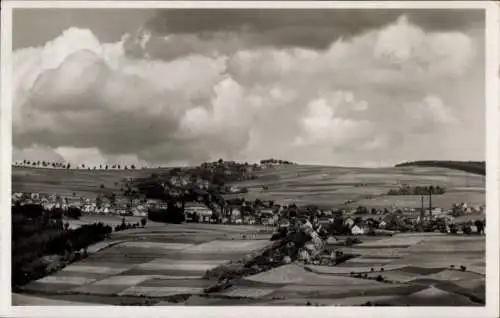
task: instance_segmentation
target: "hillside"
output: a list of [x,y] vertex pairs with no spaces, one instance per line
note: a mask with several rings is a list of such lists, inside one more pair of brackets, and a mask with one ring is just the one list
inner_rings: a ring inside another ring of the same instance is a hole
[[[427,167],[362,168],[295,165],[284,165],[257,171],[257,179],[234,183],[246,187],[250,190],[245,194],[225,195],[226,198],[237,197],[245,197],[249,199],[273,200],[277,203],[315,204],[319,206],[332,207],[346,206],[343,204],[348,200],[355,201],[346,205],[354,207],[361,205],[369,207],[386,207],[391,205],[405,207],[420,207],[420,196],[385,196],[389,190],[404,183],[415,186],[438,185],[446,188],[446,194],[433,198],[433,205],[447,207],[453,203],[464,202],[475,205],[485,203],[485,176],[445,168]],[[56,193],[70,196],[74,192],[79,196],[95,197],[101,191],[100,186],[102,183],[107,191],[112,191],[119,195],[122,179],[127,178],[147,177],[160,170],[154,169],[120,171],[92,170],[65,170],[22,168],[13,167],[12,172],[12,192],[27,192]]]
[[[478,175],[445,168],[427,167],[364,168],[293,165],[265,169],[257,173],[259,179],[237,183],[239,185],[247,187],[249,192],[243,196],[250,199],[274,200],[278,203],[314,204],[327,207],[341,207],[348,200],[354,200],[348,206],[364,205],[370,207],[385,207],[389,206],[412,207],[421,207],[420,196],[389,196],[385,195],[389,190],[405,183],[414,186],[438,185],[446,188],[446,194],[433,197],[433,205],[438,206],[449,207],[452,203],[465,202],[472,204],[485,204],[485,176]],[[225,197],[240,196],[242,195],[231,195]]]
[[486,173],[486,165],[484,161],[439,161],[433,160],[435,161],[418,161],[402,163],[395,166],[398,167],[409,167],[413,166],[428,167],[439,167],[452,169],[459,170],[471,173],[482,175],[484,176]]
[[62,196],[71,196],[74,191],[78,197],[82,196],[87,197],[95,197],[98,193],[102,192],[101,185],[103,185],[106,191],[113,192],[118,196],[120,193],[121,183],[124,178],[131,178],[144,177],[160,171],[159,169],[123,170],[75,170],[39,168],[12,167],[12,192],[35,192],[51,194],[56,193]]

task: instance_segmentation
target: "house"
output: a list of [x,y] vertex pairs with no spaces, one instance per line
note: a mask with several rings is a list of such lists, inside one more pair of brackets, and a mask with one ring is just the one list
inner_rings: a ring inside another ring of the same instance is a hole
[[211,217],[213,213],[211,209],[204,205],[199,203],[186,203],[184,210],[185,213],[195,213],[201,216],[202,217]]
[[95,211],[94,209],[95,208],[90,205],[84,205],[82,211],[82,212],[87,213],[91,213]]
[[261,222],[263,225],[267,225],[272,226],[274,225],[274,221],[273,218],[269,218],[263,217],[262,219],[261,217]]
[[290,227],[290,223],[288,219],[282,219],[278,221],[278,224],[277,222],[278,227],[282,228],[286,228]]
[[117,208],[116,210],[116,214],[117,213],[120,215],[128,215],[130,214],[127,209],[121,208]]
[[443,209],[439,207],[436,207],[432,209],[432,215],[439,215],[443,213]]
[[252,225],[256,224],[256,221],[254,217],[249,217],[247,221],[244,222],[247,224]]
[[351,229],[351,233],[354,235],[363,235],[365,232],[364,228],[357,225],[353,225]]
[[260,214],[261,217],[266,218],[272,218],[274,214],[273,211],[273,209],[267,208],[266,209],[262,209],[259,214]]
[[241,209],[239,207],[233,206],[228,208],[230,217],[237,217],[241,216]]
[[387,225],[387,224],[383,219],[379,224],[379,226],[378,227],[382,229],[384,229]]

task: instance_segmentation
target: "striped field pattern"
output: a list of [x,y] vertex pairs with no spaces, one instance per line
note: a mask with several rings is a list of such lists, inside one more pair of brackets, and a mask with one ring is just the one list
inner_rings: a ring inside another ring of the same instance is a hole
[[[248,238],[261,238],[263,234],[256,232],[256,228],[248,227],[213,225],[195,224],[178,225],[154,225],[148,229],[152,235],[147,235],[145,228],[115,233],[113,238],[117,243],[67,267],[56,273],[29,284],[25,287],[26,291],[47,297],[67,300],[68,295],[76,294],[72,300],[80,301],[80,297],[93,297],[91,301],[110,303],[110,299],[143,299],[149,297],[161,305],[175,305],[167,299],[172,296],[190,295],[184,305],[303,305],[307,302],[326,305],[360,305],[370,301],[377,301],[386,304],[430,304],[479,305],[476,300],[485,298],[484,270],[485,266],[484,237],[476,236],[464,237],[430,234],[398,234],[389,238],[365,238],[366,243],[341,249],[359,256],[336,266],[288,264],[254,275],[235,280],[232,287],[205,295],[203,290],[215,283],[202,278],[206,271],[256,252],[270,245],[272,241],[259,239],[235,239],[235,227]],[[30,298],[17,298],[18,303],[26,304]],[[459,271],[460,265],[467,266],[467,271]],[[381,275],[387,282],[374,280]],[[439,299],[440,303],[432,300],[433,295]]]
[[[242,240],[220,239],[235,233],[245,233],[250,238],[257,237],[258,228],[245,226],[234,228],[235,227],[215,225],[211,228],[204,224],[181,225],[153,225],[150,230],[154,237],[162,236],[163,241],[151,240],[145,230],[135,230],[136,234],[131,235],[134,230],[115,233],[113,238],[118,243],[75,263],[68,265],[60,271],[31,283],[26,286],[24,290],[38,293],[45,292],[52,294],[76,293],[100,295],[164,297],[179,294],[198,294],[214,283],[202,278],[206,271],[259,250],[271,244],[270,240]],[[204,241],[199,237],[191,239],[190,235],[185,236],[189,231],[199,236],[204,236]],[[141,236],[141,240],[131,239]]]

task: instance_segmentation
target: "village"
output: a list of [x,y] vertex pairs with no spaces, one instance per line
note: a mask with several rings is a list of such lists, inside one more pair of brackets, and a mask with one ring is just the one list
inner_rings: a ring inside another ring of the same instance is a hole
[[[293,204],[287,205],[277,204],[272,201],[262,201],[258,199],[252,202],[241,199],[227,200],[220,217],[213,209],[200,202],[186,202],[184,208],[185,222],[212,223],[242,225],[263,225],[275,227],[287,227],[295,219],[307,219],[316,224],[327,226],[334,223],[336,219],[341,218],[352,235],[361,235],[373,232],[374,229],[384,229],[404,232],[419,231],[419,225],[428,223],[433,231],[452,232],[457,218],[459,223],[470,226],[470,231],[461,229],[461,232],[477,232],[476,221],[481,219],[480,215],[484,214],[485,206],[470,206],[466,203],[457,203],[448,208],[440,207],[425,208],[381,209],[367,207],[322,209],[315,206],[307,206],[299,207]],[[148,217],[148,210],[155,209],[167,210],[169,204],[159,199],[129,198],[116,198],[116,196],[99,196],[95,198],[80,197],[76,195],[66,197],[55,194],[50,195],[37,193],[27,193],[17,192],[12,194],[12,205],[21,204],[33,204],[40,205],[46,210],[60,209],[65,212],[70,208],[80,209],[82,215],[94,215]],[[233,186],[229,190],[238,193],[239,189]],[[464,215],[468,221],[459,222]],[[208,187],[206,180],[201,187]],[[477,220],[473,219],[476,214]]]

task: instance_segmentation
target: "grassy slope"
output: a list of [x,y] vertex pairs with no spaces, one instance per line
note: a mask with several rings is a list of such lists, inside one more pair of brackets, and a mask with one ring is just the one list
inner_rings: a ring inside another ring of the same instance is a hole
[[[259,172],[259,179],[240,183],[250,189],[247,198],[271,199],[282,203],[313,204],[329,206],[341,206],[347,200],[357,201],[350,206],[362,204],[371,207],[394,205],[399,206],[420,207],[420,196],[384,196],[389,189],[397,187],[401,182],[413,185],[439,185],[447,188],[447,194],[433,197],[433,205],[441,206],[445,208],[456,202],[464,201],[470,204],[485,204],[485,177],[460,171],[443,168],[425,167],[375,168],[353,168],[339,167],[299,166],[286,166],[270,168]],[[263,190],[262,185],[266,185],[269,190]],[[361,183],[365,186],[355,186]]]
[[[245,196],[250,199],[274,200],[279,203],[315,204],[329,206],[341,206],[347,200],[356,200],[351,206],[362,204],[371,207],[396,205],[397,206],[420,207],[420,196],[383,196],[389,189],[397,187],[399,182],[414,185],[439,185],[447,188],[447,194],[433,197],[433,204],[445,208],[456,202],[464,201],[470,204],[485,204],[485,177],[460,171],[443,168],[426,167],[368,168],[358,168],[292,165],[265,169],[258,172],[259,179],[238,183],[249,188],[249,192]],[[29,168],[12,168],[12,190],[67,195],[71,195],[73,191],[79,196],[94,196],[101,191],[99,187],[102,183],[108,191],[114,191],[118,194],[122,178],[147,176],[156,171],[152,169],[131,171],[105,171],[34,169]],[[263,190],[262,185],[268,186],[268,190]],[[356,187],[362,182],[364,186]]]
[[56,193],[63,196],[71,196],[74,191],[76,196],[95,197],[98,193],[103,192],[99,187],[102,183],[107,191],[113,191],[118,196],[120,193],[121,181],[125,178],[145,177],[159,171],[158,169],[132,170],[125,171],[109,170],[73,170],[12,167],[12,192],[35,192],[51,194]]

